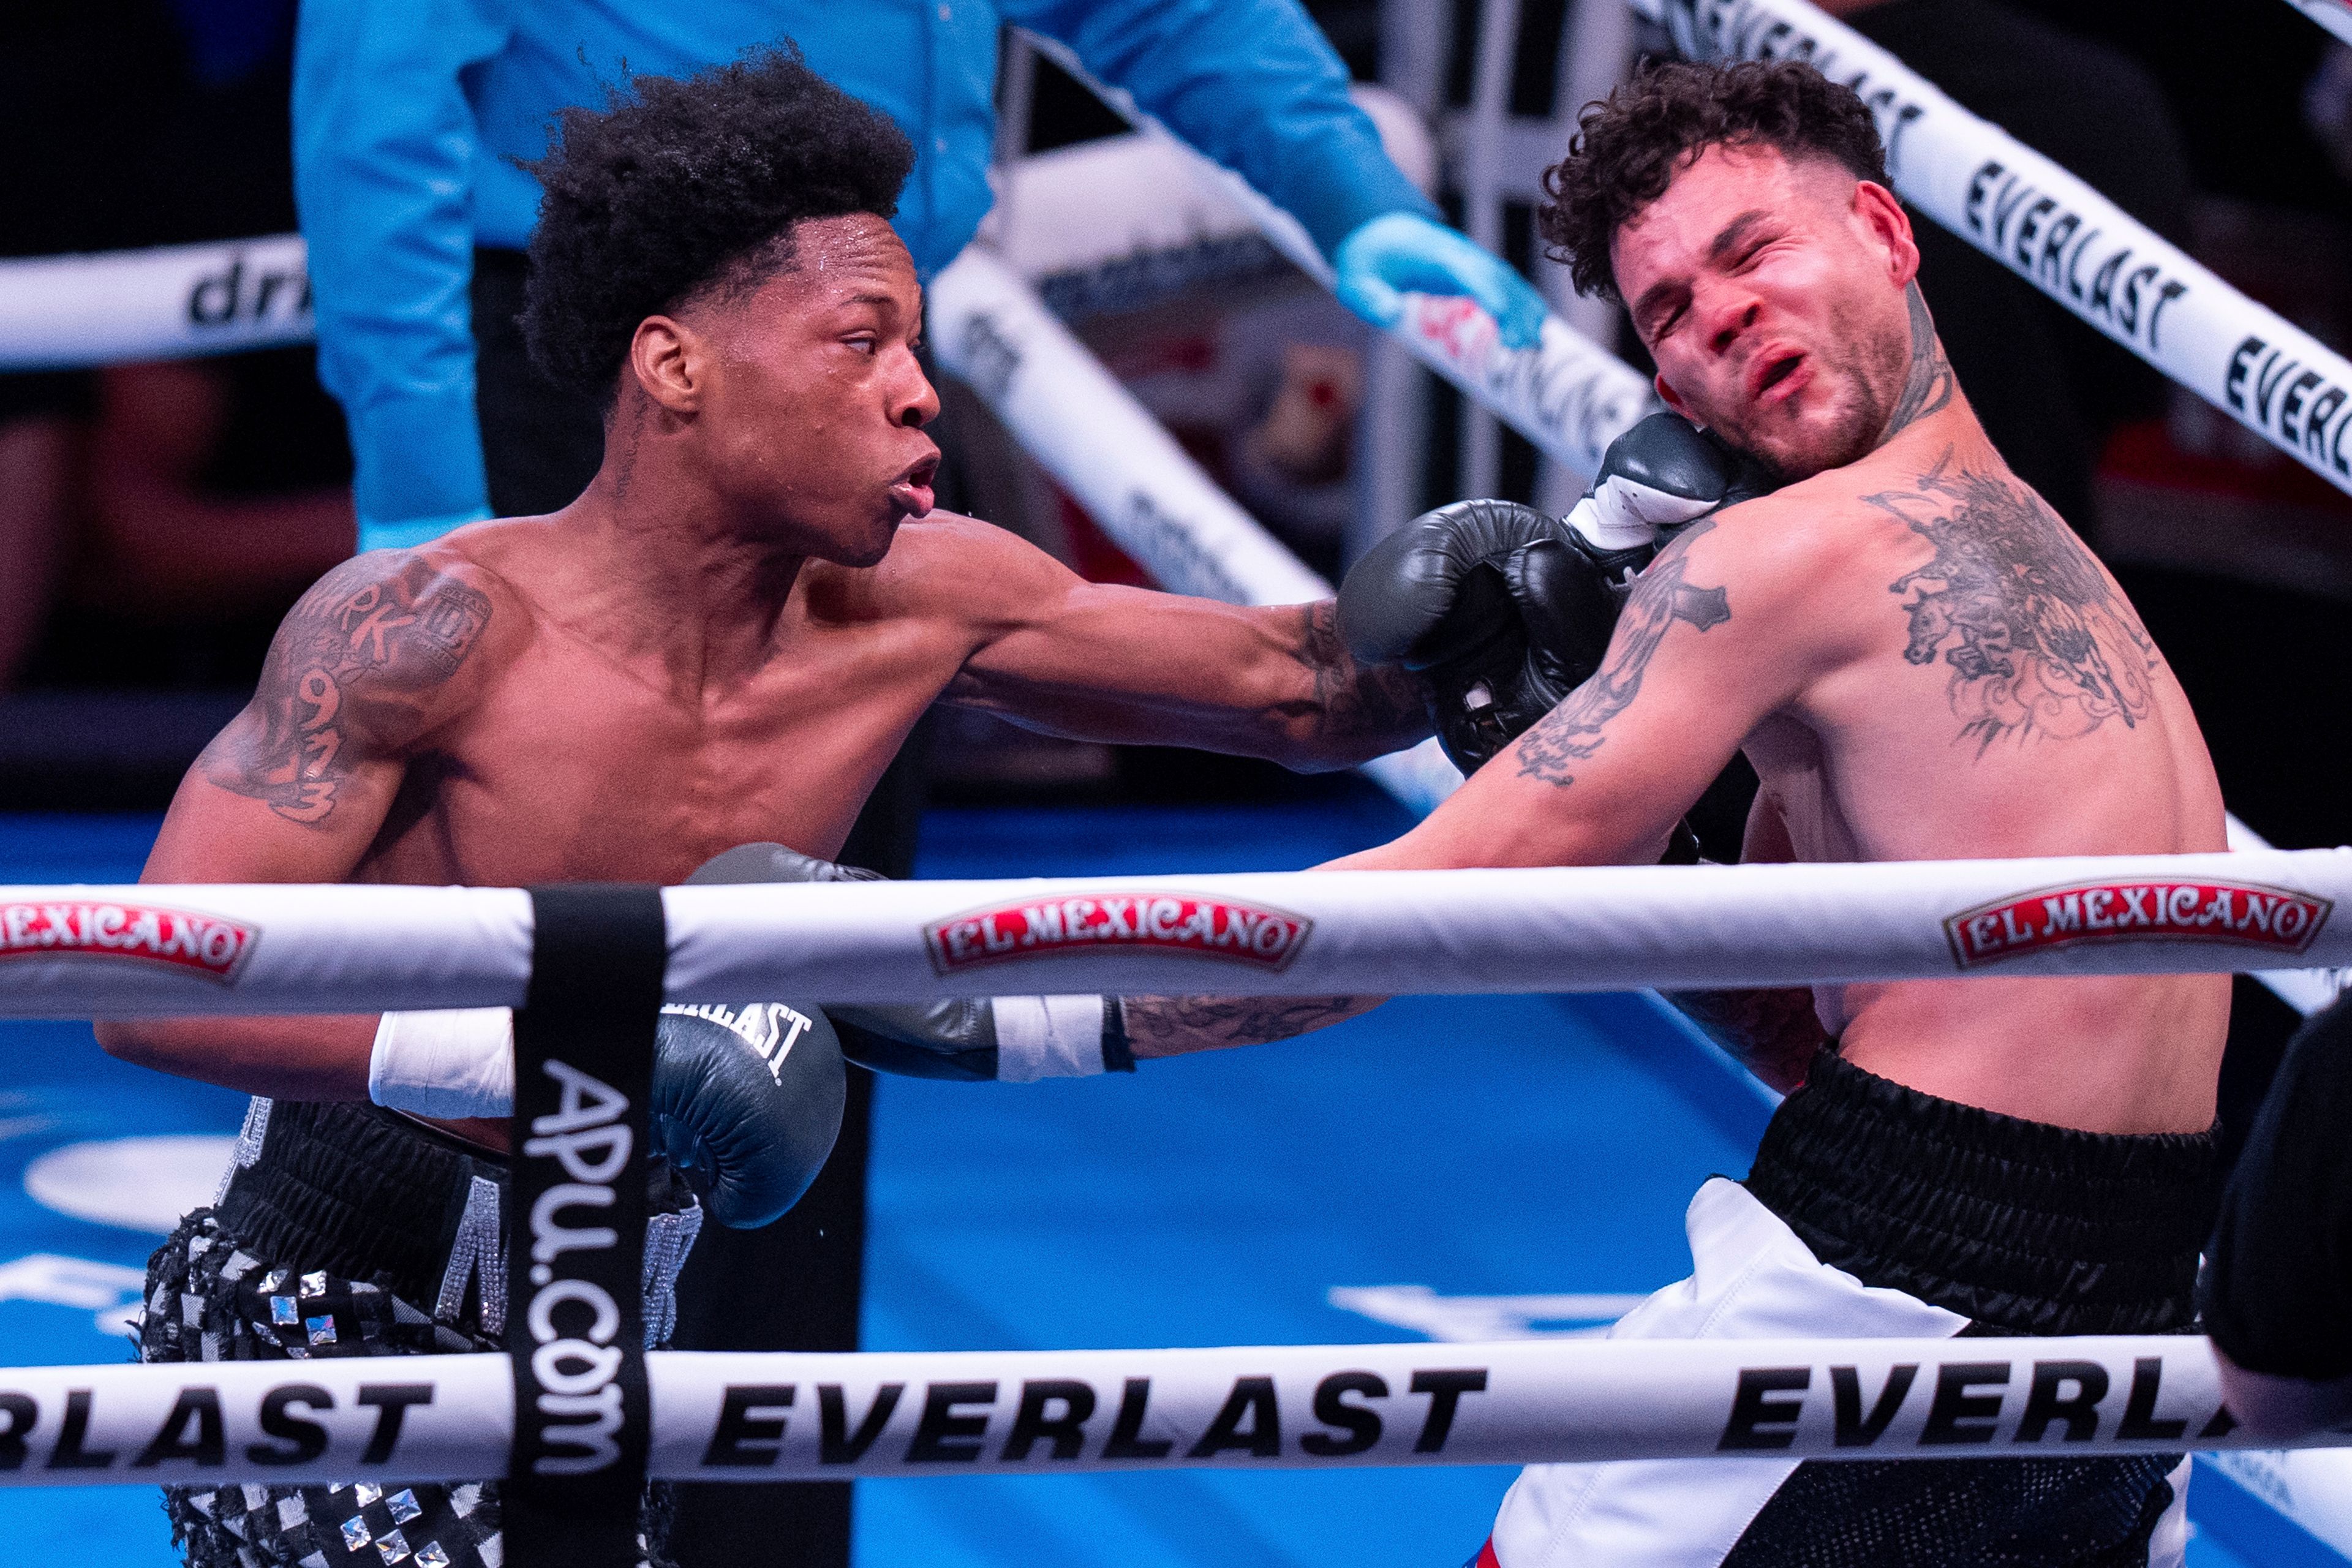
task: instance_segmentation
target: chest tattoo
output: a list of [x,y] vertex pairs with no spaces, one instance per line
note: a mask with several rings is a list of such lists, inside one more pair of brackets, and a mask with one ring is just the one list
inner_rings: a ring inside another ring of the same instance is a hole
[[2079,541],[2036,496],[2011,479],[1953,468],[1949,451],[1911,489],[1864,497],[1868,504],[1899,520],[1933,547],[1933,559],[1889,584],[1909,619],[1906,660],[1921,667],[1940,660],[1949,668],[1948,701],[1979,755],[2004,736],[2064,739],[2088,734],[2111,720],[2134,728],[2149,717],[2158,656],[2139,620]]

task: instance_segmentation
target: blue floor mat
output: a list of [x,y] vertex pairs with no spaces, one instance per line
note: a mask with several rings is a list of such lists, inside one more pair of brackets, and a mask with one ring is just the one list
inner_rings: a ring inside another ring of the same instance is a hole
[[[1638,998],[1407,998],[1320,1036],[1276,1047],[1146,1064],[1135,1076],[1003,1088],[888,1079],[878,1100],[865,1318],[870,1349],[950,1349],[1387,1341],[1418,1337],[1402,1320],[1492,1321],[1525,1295],[1641,1293],[1687,1271],[1680,1211],[1706,1173],[1744,1171],[1764,1106]],[[1251,1475],[1245,1472],[871,1482],[859,1489],[857,1553],[863,1566],[1267,1568],[1285,1564],[1454,1568],[1477,1547],[1510,1472],[1465,1468]],[[63,1146],[97,1140],[235,1131],[242,1097],[124,1068],[101,1056],[83,1025],[0,1024],[0,1291],[14,1279],[36,1299],[0,1300],[0,1361],[101,1362],[127,1354],[119,1319],[153,1236],[54,1212],[26,1194],[26,1169]],[[1273,807],[940,811],[927,819],[920,871],[929,877],[1262,869],[1302,866],[1394,835],[1406,819],[1371,793]],[[173,1561],[153,1493],[139,1489],[0,1490],[0,1561],[160,1567]],[[153,829],[152,818],[0,817],[0,882],[132,880]],[[1332,1305],[1333,1289],[1420,1287],[1365,1299],[1389,1321]],[[2197,1568],[2237,1568],[2242,1560],[2202,1537],[2190,1549]]]

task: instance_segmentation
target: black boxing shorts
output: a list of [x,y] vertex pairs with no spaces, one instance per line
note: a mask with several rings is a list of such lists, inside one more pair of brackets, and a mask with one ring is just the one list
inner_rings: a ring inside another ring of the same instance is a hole
[[[1734,1338],[2160,1333],[2190,1331],[2198,1256],[2215,1208],[2218,1164],[2211,1135],[2108,1136],[2032,1122],[1931,1097],[1871,1074],[1825,1050],[1772,1119],[1746,1182],[1711,1179],[1695,1197],[1686,1220],[1696,1271],[1626,1315],[1611,1337]],[[1730,1568],[1927,1568],[1977,1563],[2009,1568],[2145,1568],[2179,1563],[2186,1543],[2185,1455],[2070,1459],[1810,1462],[1773,1458],[1530,1466],[1509,1491],[1479,1563],[1503,1568],[1716,1563]]]
[[[506,1316],[505,1163],[374,1105],[306,1103],[254,1100],[216,1204],[190,1213],[150,1261],[139,1348],[142,1362],[231,1361],[500,1352]],[[193,1568],[495,1568],[503,1559],[496,1480],[465,1484],[244,1485],[164,1488],[174,1539]],[[647,1348],[666,1344],[676,1319],[675,1281],[703,1218],[693,1195],[660,1163],[654,1164],[644,1283]],[[647,1568],[665,1568],[668,1489],[649,1488],[640,1541]]]

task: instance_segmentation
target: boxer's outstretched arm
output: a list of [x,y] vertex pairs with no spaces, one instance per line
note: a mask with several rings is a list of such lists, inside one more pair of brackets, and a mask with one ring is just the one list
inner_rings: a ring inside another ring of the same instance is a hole
[[1283,1040],[1340,1023],[1382,1004],[1385,996],[1272,997],[1192,995],[1189,996],[1129,996],[1120,999],[1125,1029],[1134,1056],[1139,1059]]
[[941,563],[962,596],[957,611],[971,619],[974,648],[943,700],[992,710],[1025,727],[1078,739],[1184,746],[1268,758],[1306,772],[1343,767],[1414,743],[1430,733],[1422,696],[1402,668],[1358,666],[1339,637],[1334,603],[1246,608],[1203,598],[1086,582],[1040,551],[987,524],[963,524],[949,540],[958,559]]
[[[479,678],[478,648],[492,618],[488,584],[469,566],[435,567],[424,555],[376,553],[353,559],[320,580],[287,616],[273,642],[253,700],[207,747],[181,783],[142,874],[144,883],[341,882],[356,868],[383,825],[410,755],[459,708]],[[309,1100],[364,1100],[375,1016],[101,1021],[98,1038],[110,1053],[148,1067],[251,1092]]]
[[1391,844],[1333,862],[1333,869],[1653,864],[1664,849],[1671,831],[1759,723],[1796,699],[1817,672],[1841,658],[1849,630],[1818,610],[1820,586],[1839,577],[1843,565],[1822,531],[1791,526],[1784,503],[1769,498],[1704,520],[1668,546],[1637,579],[1599,671],[1471,778],[1423,822]]

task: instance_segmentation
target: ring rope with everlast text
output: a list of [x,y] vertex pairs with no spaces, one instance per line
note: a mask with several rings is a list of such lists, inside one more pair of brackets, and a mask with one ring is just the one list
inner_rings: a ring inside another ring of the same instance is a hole
[[[2222,1405],[2211,1346],[2198,1335],[2073,1338],[1529,1342],[972,1352],[653,1352],[650,1474],[673,1480],[744,1481],[1152,1469],[1516,1464],[1675,1458],[1938,1458],[2280,1447],[2242,1433]],[[508,1473],[514,1389],[502,1353],[304,1362],[28,1367],[0,1370],[0,1486],[459,1480]],[[2303,1448],[2352,1445],[2352,1432],[2299,1438]]]

